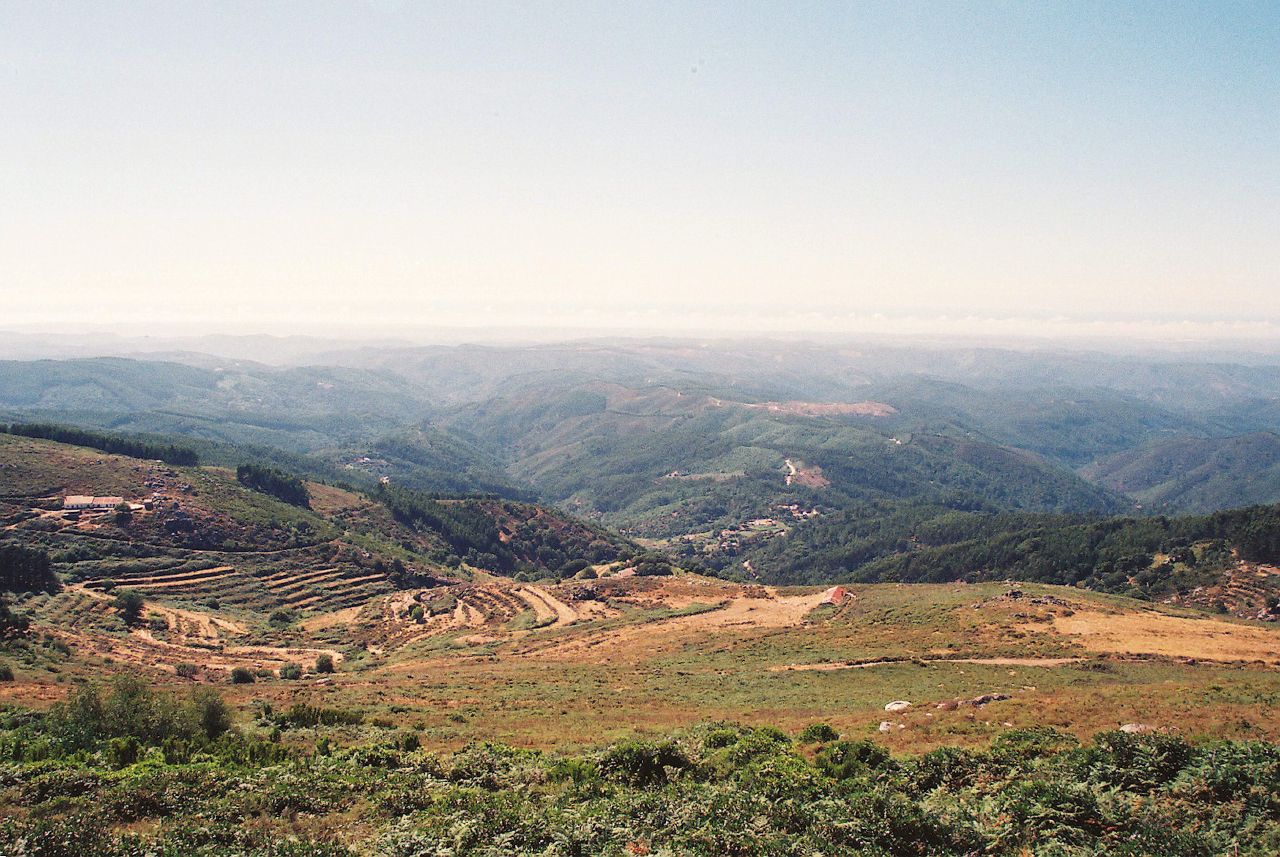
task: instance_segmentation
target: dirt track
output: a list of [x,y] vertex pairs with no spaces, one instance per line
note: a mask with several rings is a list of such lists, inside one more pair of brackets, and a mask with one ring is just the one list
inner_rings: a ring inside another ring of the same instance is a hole
[[[924,659],[923,662],[929,664],[945,664],[950,663],[1007,666],[1036,667],[1056,667],[1081,662],[1082,658],[1072,657],[1050,658],[1028,658],[994,657],[992,658],[950,658]],[[794,664],[770,667],[771,672],[794,671],[829,671],[870,668],[914,663],[914,660],[879,660],[860,663],[838,663]]]

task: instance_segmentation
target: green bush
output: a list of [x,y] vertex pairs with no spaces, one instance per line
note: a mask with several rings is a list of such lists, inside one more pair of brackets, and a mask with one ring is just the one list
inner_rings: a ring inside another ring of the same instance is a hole
[[194,664],[187,662],[176,664],[175,671],[178,676],[184,678],[194,678],[198,672],[198,667]]
[[814,723],[804,728],[797,739],[799,743],[809,744],[816,743],[823,743],[838,740],[840,736],[836,730],[827,724],[823,723]]
[[824,747],[819,753],[816,761],[818,769],[837,780],[843,780],[871,774],[894,765],[887,750],[870,741],[838,741]]
[[667,782],[670,770],[685,770],[691,766],[691,762],[680,747],[672,741],[656,742],[629,741],[617,744],[607,749],[597,761],[597,767],[604,778],[634,786],[652,785]]
[[321,725],[331,726],[338,725],[359,725],[363,720],[363,716],[360,712],[341,709],[328,708],[300,703],[296,703],[287,710],[275,716],[275,722],[282,727],[313,727]]
[[301,666],[295,663],[286,663],[281,666],[278,674],[281,679],[290,680],[296,680],[301,678],[302,674],[302,670]]
[[13,669],[8,663],[0,662],[0,682],[11,682],[15,680],[15,675]]
[[331,655],[327,654],[322,654],[316,658],[315,671],[318,674],[332,674],[335,670],[334,660]]
[[1079,770],[1081,778],[1137,791],[1149,791],[1171,783],[1195,757],[1195,748],[1182,738],[1156,733],[1137,734],[1113,731],[1095,735],[1094,743],[1083,756]]
[[212,688],[196,688],[185,701],[173,694],[157,692],[146,679],[135,675],[117,676],[108,686],[84,685],[74,690],[67,700],[53,706],[45,720],[49,732],[67,749],[90,749],[102,742],[118,738],[134,738],[140,745],[158,746],[168,741],[191,741],[202,738],[213,739],[226,732],[230,725],[230,710]]
[[194,715],[204,736],[210,740],[216,739],[229,731],[232,725],[232,716],[231,709],[218,693],[211,688],[199,688],[192,693],[191,703]]
[[[0,823],[0,854],[190,857],[352,857],[355,852],[393,857],[574,854],[805,855],[865,854],[880,857],[1036,854],[1195,857],[1237,853],[1251,857],[1280,853],[1280,746],[1262,742],[1218,742],[1192,746],[1191,760],[1170,777],[1180,751],[1168,742],[1100,737],[1084,748],[1041,729],[1008,734],[985,749],[945,748],[916,759],[894,759],[870,742],[835,742],[811,763],[775,730],[716,726],[693,731],[687,744],[677,739],[625,742],[597,752],[554,755],[477,742],[449,755],[424,754],[415,750],[412,732],[380,737],[379,743],[341,748],[331,735],[314,735],[317,759],[291,755],[283,744],[227,732],[212,740],[200,733],[163,740],[160,753],[136,735],[109,735],[89,751],[59,755],[47,718],[37,713],[0,710],[0,774],[9,811]],[[308,841],[306,835],[329,837],[354,835],[350,850]],[[1109,784],[1116,771],[1147,770],[1129,786]],[[251,820],[296,817],[305,822],[286,827]],[[1093,779],[1088,765],[1099,760],[1108,766],[1104,778]],[[708,748],[716,757],[714,765],[684,747]]]
[[295,621],[296,615],[294,611],[287,609],[279,609],[272,612],[269,617],[268,621],[271,626],[277,628],[283,628]]
[[245,684],[254,683],[256,679],[254,673],[247,667],[239,666],[232,669],[229,676],[230,682],[234,684]]

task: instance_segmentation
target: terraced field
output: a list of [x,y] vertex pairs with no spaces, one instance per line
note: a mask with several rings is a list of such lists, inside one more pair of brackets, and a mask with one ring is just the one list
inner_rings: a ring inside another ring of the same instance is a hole
[[[76,454],[66,460],[97,462],[89,472],[126,484],[145,476],[159,496],[151,508],[118,523],[112,514],[73,517],[58,511],[54,495],[7,500],[2,510],[8,535],[47,551],[63,588],[17,596],[13,607],[31,618],[30,645],[12,658],[16,681],[0,683],[0,698],[43,707],[59,700],[77,680],[140,672],[160,683],[226,682],[237,666],[256,672],[254,683],[227,687],[244,710],[308,704],[355,709],[394,727],[412,728],[427,745],[454,746],[479,738],[533,746],[596,744],[629,734],[665,732],[698,721],[726,719],[796,728],[823,719],[848,735],[867,735],[904,750],[983,742],[1009,725],[1053,725],[1083,733],[1134,723],[1199,735],[1280,739],[1280,627],[1219,614],[1212,604],[1158,605],[1071,588],[998,584],[850,585],[841,588],[744,585],[694,574],[642,577],[625,562],[596,562],[577,579],[512,579],[455,560],[446,566],[421,553],[429,544],[376,503],[336,487],[317,488],[317,506],[335,519],[248,493],[224,472],[180,470],[158,475],[146,465]],[[1274,568],[1242,568],[1215,597],[1255,598],[1267,592]],[[59,477],[24,452],[22,485],[57,487]],[[127,626],[115,601],[122,592],[142,596],[141,617]],[[549,539],[561,524],[534,510],[527,516]],[[304,667],[302,679],[279,676],[286,663]],[[326,654],[338,667],[333,675],[314,672]],[[0,464],[15,450],[0,437]],[[892,700],[912,703],[900,712],[884,710]]]

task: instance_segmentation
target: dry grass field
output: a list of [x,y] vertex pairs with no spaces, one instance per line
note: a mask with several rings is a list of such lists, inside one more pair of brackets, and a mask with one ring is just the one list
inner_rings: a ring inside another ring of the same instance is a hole
[[[342,736],[356,744],[378,729],[413,729],[427,747],[457,747],[477,738],[539,748],[597,745],[624,736],[662,733],[700,722],[727,720],[797,730],[817,720],[911,753],[946,744],[980,744],[1012,726],[1052,725],[1084,735],[1132,722],[1195,736],[1280,739],[1280,628],[1184,606],[1159,605],[1072,588],[1005,584],[853,585],[839,589],[744,585],[692,574],[641,577],[625,562],[601,562],[573,581],[519,580],[470,567],[427,567],[426,574],[392,578],[393,564],[422,556],[414,535],[368,498],[334,487],[310,484],[311,509],[297,509],[241,487],[228,470],[172,467],[7,435],[0,440],[7,536],[45,547],[65,584],[60,591],[20,593],[13,607],[31,618],[30,644],[11,653],[15,681],[0,683],[0,699],[43,709],[79,683],[121,673],[143,674],[161,685],[220,684],[243,713],[304,703],[361,712],[365,721]],[[156,511],[141,511],[123,528],[104,514],[70,516],[59,511],[59,492],[71,490],[156,499]],[[140,620],[126,627],[113,601],[124,590],[143,600]],[[237,666],[255,673],[253,683],[228,683]],[[326,655],[338,666],[333,674],[314,672],[317,659]],[[175,520],[193,522],[194,534],[164,526]],[[300,679],[279,676],[292,663],[302,669]],[[885,712],[893,700],[912,703],[902,711]],[[503,517],[504,534],[521,524]]]
[[[377,597],[366,604],[316,613],[281,629],[264,629],[215,611],[166,606],[150,589],[145,615],[166,625],[165,631],[112,629],[102,594],[73,587],[37,606],[37,630],[67,645],[75,657],[59,667],[25,670],[0,692],[7,699],[40,707],[58,699],[78,674],[145,669],[163,682],[184,683],[172,673],[179,662],[200,664],[197,680],[222,683],[234,665],[272,671],[289,662],[309,667],[324,652],[339,661],[338,673],[291,681],[270,677],[226,689],[245,710],[264,703],[280,708],[299,702],[360,711],[386,725],[417,729],[428,746],[455,747],[473,739],[494,739],[529,747],[586,746],[633,734],[655,734],[702,721],[730,720],[796,729],[821,720],[848,734],[873,736],[897,750],[920,751],[944,744],[979,744],[1011,726],[1052,725],[1084,735],[1133,722],[1194,736],[1280,738],[1280,632],[1270,627],[1054,587],[1022,587],[1016,598],[1002,585],[881,585],[848,587],[841,605],[824,604],[824,590],[746,587],[692,575],[657,578],[615,577],[546,587],[477,574],[474,581]],[[885,713],[886,702],[909,700],[906,711]],[[429,607],[419,621],[410,616],[413,605]],[[970,700],[992,694],[996,700],[974,706]]]

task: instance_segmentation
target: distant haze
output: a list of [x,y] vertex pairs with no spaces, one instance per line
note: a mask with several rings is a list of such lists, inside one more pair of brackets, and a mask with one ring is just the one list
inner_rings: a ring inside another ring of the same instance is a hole
[[1266,3],[853,3],[68,3],[0,6],[0,328],[187,334],[205,331],[385,335],[448,327],[614,331],[737,331],[1058,337],[1278,344],[1280,327],[1280,7]]

